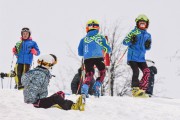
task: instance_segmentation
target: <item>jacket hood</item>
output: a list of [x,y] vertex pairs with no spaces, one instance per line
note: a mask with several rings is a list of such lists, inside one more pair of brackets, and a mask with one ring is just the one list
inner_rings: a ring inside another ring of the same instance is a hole
[[92,30],[88,32],[86,36],[87,37],[96,35],[100,32],[97,30]]

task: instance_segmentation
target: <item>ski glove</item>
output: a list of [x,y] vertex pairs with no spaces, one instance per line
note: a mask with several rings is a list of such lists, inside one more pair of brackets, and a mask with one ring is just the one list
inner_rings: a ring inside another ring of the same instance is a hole
[[151,40],[147,40],[145,43],[145,49],[150,49],[151,44]]
[[0,73],[0,76],[3,80],[5,76],[6,78],[7,76],[8,75],[4,73]]
[[131,43],[134,44],[137,42],[136,35],[133,35],[131,38]]
[[33,55],[37,55],[37,51],[33,48],[32,47],[31,52]]
[[16,55],[17,54],[17,50],[15,46],[12,50],[13,54]]
[[64,99],[65,97],[65,93],[62,91],[58,91],[56,94],[60,96],[60,97]]

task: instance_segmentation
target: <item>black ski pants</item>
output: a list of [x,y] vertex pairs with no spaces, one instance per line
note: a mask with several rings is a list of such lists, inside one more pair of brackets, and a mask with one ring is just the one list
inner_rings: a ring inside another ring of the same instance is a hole
[[86,78],[84,82],[86,84],[90,85],[91,80],[92,81],[94,73],[94,64],[96,66],[99,71],[100,75],[101,76],[97,79],[101,82],[103,82],[105,75],[105,68],[104,59],[102,58],[89,58],[91,59],[87,59],[84,61],[86,72]]
[[[148,80],[150,75],[150,71],[146,63],[147,62],[140,62],[130,61],[128,62],[132,69],[133,73],[132,78],[132,82],[131,86],[134,87],[140,87],[141,89],[146,90],[148,87]],[[140,82],[138,78],[139,76],[139,67],[143,73],[143,77],[142,78]]]
[[18,78],[18,86],[21,86],[22,85],[21,80],[22,75],[28,71],[29,71],[30,67],[30,64],[17,64],[17,69],[16,73]]
[[34,107],[41,108],[49,108],[54,105],[57,104],[61,107],[62,107],[62,109],[66,110],[70,110],[72,105],[73,105],[73,102],[70,100],[66,100],[60,96],[56,94],[53,94],[52,96],[45,98],[40,99],[32,105],[34,105]]

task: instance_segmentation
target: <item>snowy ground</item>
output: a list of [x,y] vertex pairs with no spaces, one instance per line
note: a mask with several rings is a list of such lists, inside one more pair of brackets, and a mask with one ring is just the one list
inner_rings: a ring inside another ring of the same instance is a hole
[[[99,98],[90,97],[87,101],[86,109],[84,112],[69,110],[71,111],[66,111],[54,108],[47,109],[35,108],[30,104],[27,104],[23,103],[23,96],[22,91],[12,90],[0,90],[0,120],[71,120],[75,119],[80,120],[132,120],[179,120],[180,118],[180,100],[178,99],[153,98],[147,99],[140,98],[122,97],[110,97],[108,96]],[[71,95],[66,97],[73,100],[75,100],[75,96]]]

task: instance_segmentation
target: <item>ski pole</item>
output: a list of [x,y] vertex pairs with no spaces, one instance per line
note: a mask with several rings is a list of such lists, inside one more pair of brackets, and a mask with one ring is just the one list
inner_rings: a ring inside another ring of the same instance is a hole
[[34,59],[33,61],[33,70],[34,68]]
[[[11,65],[11,73],[13,70],[12,69],[14,58],[14,53],[13,55]],[[10,88],[11,90],[12,82],[12,78],[11,76],[10,83]]]
[[119,64],[126,53],[128,49],[128,47],[127,47],[123,54],[117,63],[118,64]]
[[80,80],[76,94],[77,95],[81,86],[82,82],[83,84],[84,75],[85,77],[84,68],[84,59],[82,58],[81,71],[81,76]]
[[3,90],[3,78],[1,78],[1,84]]

